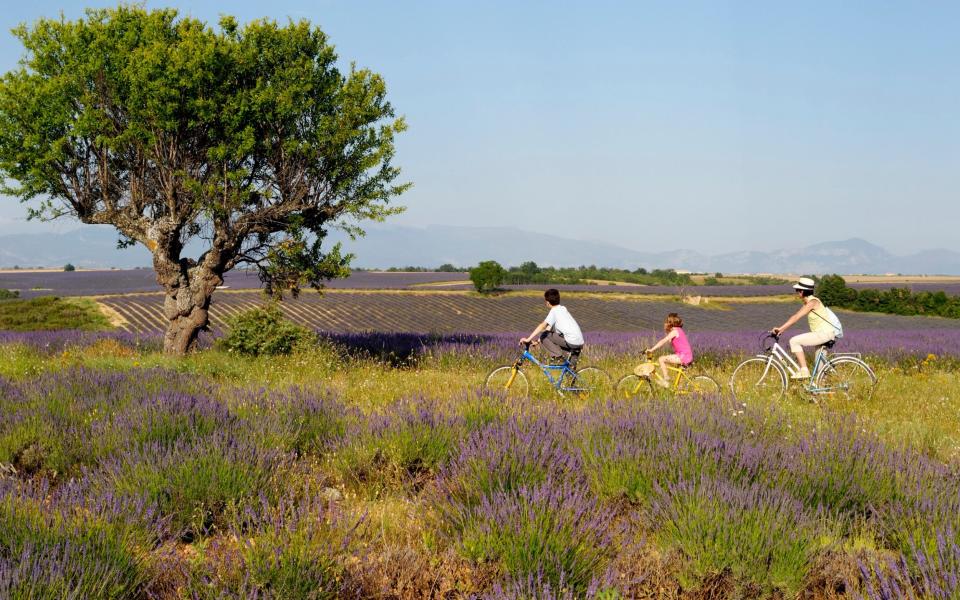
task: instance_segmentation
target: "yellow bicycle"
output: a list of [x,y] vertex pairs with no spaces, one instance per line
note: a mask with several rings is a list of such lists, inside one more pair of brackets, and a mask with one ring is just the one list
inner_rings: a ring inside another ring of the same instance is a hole
[[672,392],[676,396],[703,395],[719,395],[721,388],[718,382],[711,377],[703,374],[690,375],[688,371],[689,366],[668,366],[668,371],[671,375],[671,379],[666,387],[662,386],[653,380],[660,365],[653,361],[653,353],[647,352],[645,361],[636,366],[633,373],[626,375],[619,380],[616,386],[615,391],[617,397],[627,399],[649,399],[657,395],[660,390]]

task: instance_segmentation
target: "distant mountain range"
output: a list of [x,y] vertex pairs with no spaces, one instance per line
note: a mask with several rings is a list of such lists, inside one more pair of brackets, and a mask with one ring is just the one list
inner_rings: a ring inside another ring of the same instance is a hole
[[[733,273],[878,274],[891,273],[960,275],[960,253],[943,249],[928,250],[907,256],[896,256],[878,246],[861,239],[819,243],[807,247],[769,252],[743,251],[712,256],[689,250],[643,252],[600,242],[577,241],[556,236],[498,227],[431,226],[423,228],[384,226],[370,229],[367,236],[354,241],[343,241],[347,250],[357,255],[353,266],[366,268],[413,266],[435,267],[445,263],[469,267],[483,260],[495,260],[505,265],[515,265],[531,259],[541,265],[572,266],[592,264],[620,268],[672,268],[692,271]],[[67,263],[86,268],[151,266],[150,254],[142,247],[117,250],[117,236],[110,227],[84,227],[70,232],[57,234],[20,234],[0,236],[0,267],[62,266]]]

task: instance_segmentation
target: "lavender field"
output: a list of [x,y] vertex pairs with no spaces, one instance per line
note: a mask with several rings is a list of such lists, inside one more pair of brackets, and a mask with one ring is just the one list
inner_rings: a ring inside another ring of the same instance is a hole
[[[464,294],[334,291],[282,303],[286,315],[318,333],[319,343],[286,356],[251,358],[222,350],[225,318],[263,303],[257,292],[218,292],[212,311],[215,327],[201,338],[200,351],[180,359],[161,355],[159,294],[99,298],[127,322],[117,330],[0,332],[0,598],[220,599],[415,598],[557,599],[684,598],[956,598],[960,579],[960,321],[842,312],[847,333],[835,349],[864,353],[882,380],[869,400],[812,399],[795,389],[781,403],[736,403],[727,395],[634,401],[560,397],[542,388],[520,404],[481,387],[486,372],[517,357],[517,339],[543,316],[539,298],[527,294],[487,298]],[[587,345],[582,360],[618,376],[630,372],[644,348],[659,336],[664,313],[680,310],[698,358],[693,368],[723,382],[739,359],[756,351],[761,330],[783,320],[796,306],[782,302],[750,302],[702,308],[671,302],[573,297],[566,303],[585,326]]]
[[519,406],[471,388],[424,389],[364,410],[323,384],[263,389],[157,368],[106,370],[81,366],[20,380],[0,379],[0,598],[678,598],[682,597],[951,598],[956,595],[960,548],[960,474],[954,466],[876,437],[852,417],[828,416],[816,427],[799,427],[794,417],[773,407],[731,406],[718,397],[681,405],[669,399],[641,405],[612,401],[573,405],[546,401]]
[[[543,316],[542,301],[533,296],[511,295],[496,297],[457,294],[400,292],[369,293],[338,291],[325,294],[305,293],[298,299],[283,300],[281,307],[289,318],[312,329],[346,333],[361,331],[461,333],[512,332],[530,328]],[[659,329],[667,312],[680,312],[692,331],[761,331],[782,323],[796,308],[795,304],[780,302],[751,302],[693,306],[678,302],[571,297],[563,301],[577,317],[585,330],[638,332]],[[125,320],[117,326],[124,331],[145,333],[160,330],[164,325],[161,294],[103,297],[100,302]],[[946,330],[960,329],[960,320],[930,317],[910,317],[844,311],[841,318],[850,331],[884,329],[910,330],[915,329]],[[230,316],[264,303],[262,295],[252,292],[219,292],[214,298],[211,308],[211,328],[221,330]]]
[[[27,298],[45,295],[72,296],[91,296],[159,292],[153,269],[129,270],[77,271],[73,272],[53,271],[34,272],[28,271],[19,272],[11,271],[0,273],[0,289],[18,290],[21,297]],[[331,280],[326,286],[332,289],[403,289],[440,282],[469,282],[466,273],[424,272],[374,272],[356,271],[348,278]],[[225,273],[223,288],[236,290],[260,289],[261,283],[255,272],[235,270]]]

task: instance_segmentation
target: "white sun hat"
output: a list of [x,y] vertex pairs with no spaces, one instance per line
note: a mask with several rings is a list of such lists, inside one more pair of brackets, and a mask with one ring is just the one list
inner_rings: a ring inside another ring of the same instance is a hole
[[794,290],[813,291],[815,288],[815,281],[811,278],[806,277],[802,277],[792,286]]

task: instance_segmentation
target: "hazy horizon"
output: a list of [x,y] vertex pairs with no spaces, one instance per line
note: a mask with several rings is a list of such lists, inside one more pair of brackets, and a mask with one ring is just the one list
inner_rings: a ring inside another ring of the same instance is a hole
[[[280,0],[264,5],[242,0],[223,10],[221,3],[175,1],[146,3],[148,7],[171,6],[214,24],[222,11],[246,21],[259,17],[308,19],[327,33],[346,67],[351,61],[384,74],[391,101],[411,126],[398,140],[397,164],[415,188],[398,200],[409,210],[388,223],[399,226],[508,226],[575,239],[602,241],[640,251],[688,249],[707,254],[801,246],[860,237],[899,255],[935,248],[960,249],[955,230],[960,211],[955,197],[960,185],[960,26],[960,5],[892,6],[863,2],[778,5],[700,2],[677,6],[608,2],[579,6],[541,2],[464,4],[440,2],[398,3]],[[0,17],[3,30],[42,17],[79,17],[84,6],[114,6],[115,2],[37,2],[9,6]],[[76,223],[25,224],[25,208],[10,198],[0,202],[0,232],[69,230]],[[0,70],[12,69],[23,51],[18,41],[6,33],[0,37]]]

